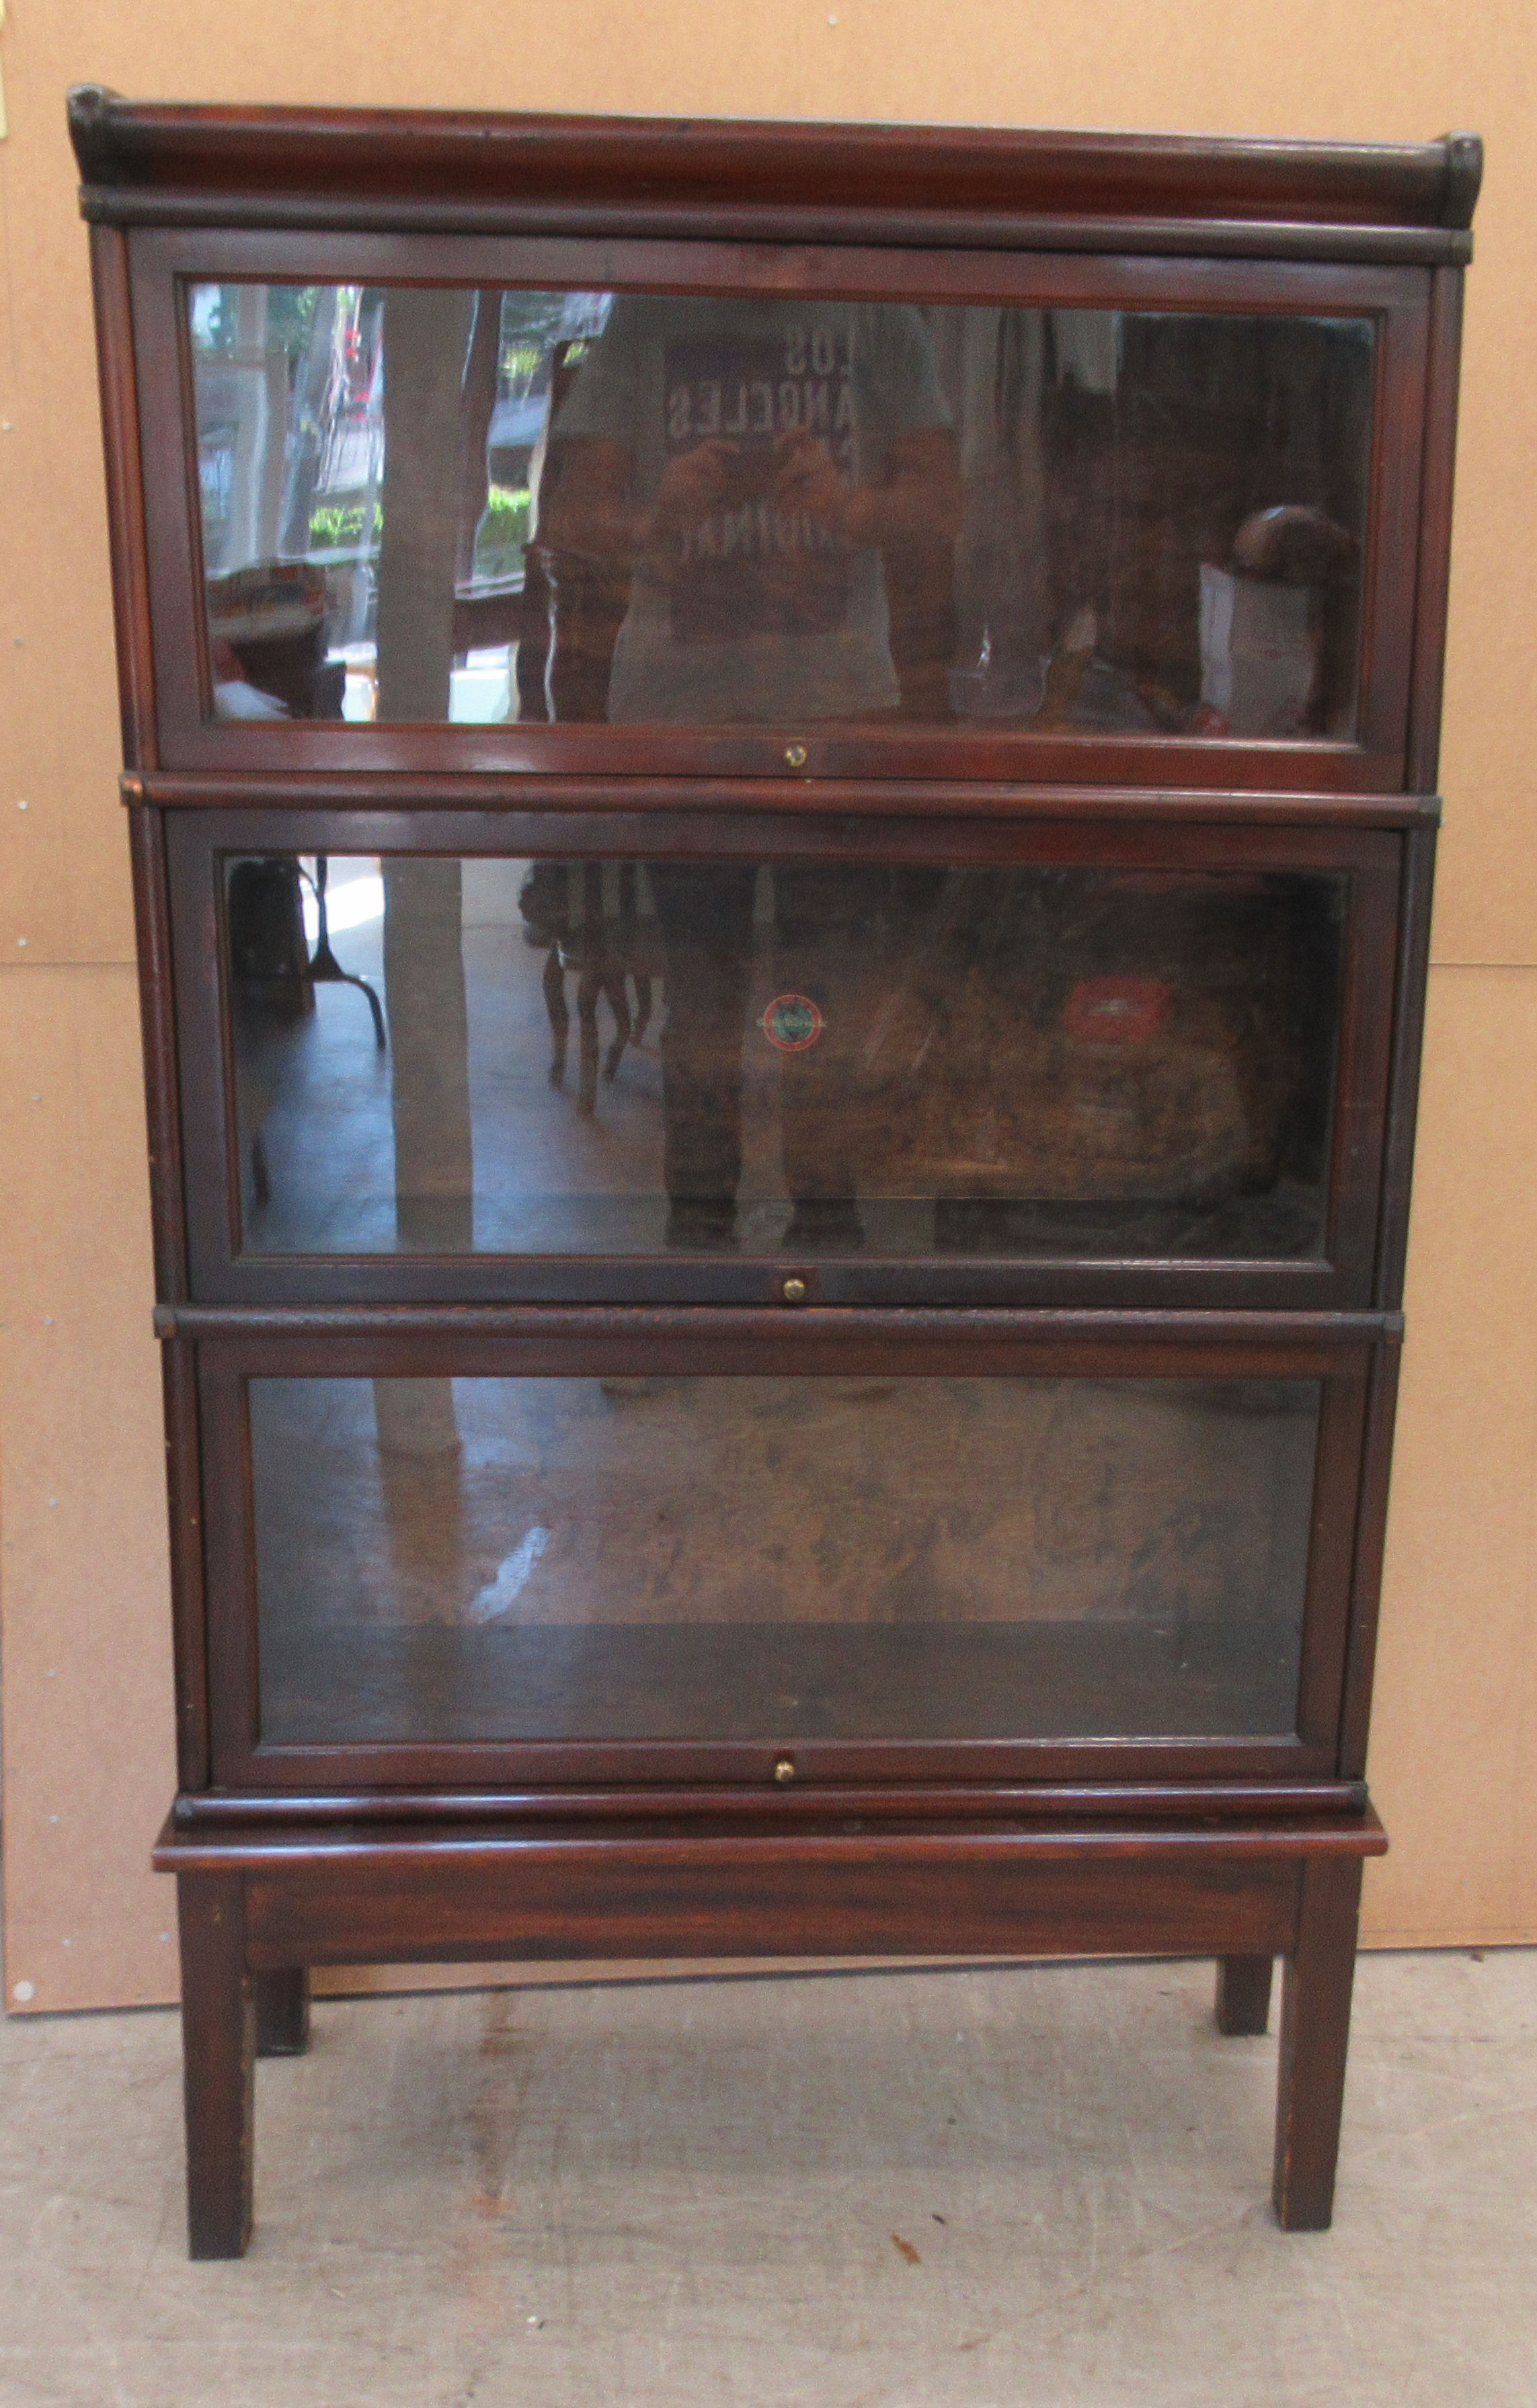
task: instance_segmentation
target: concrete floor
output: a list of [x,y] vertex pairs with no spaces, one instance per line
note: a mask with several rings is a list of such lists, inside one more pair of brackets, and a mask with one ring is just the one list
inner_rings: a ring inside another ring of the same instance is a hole
[[767,2408],[1530,2408],[1537,2396],[1537,1953],[1368,1957],[1361,1963],[1336,2226],[1330,2235],[1283,2237],[1267,2208],[1275,2042],[1219,2039],[1206,1965],[1015,1968],[518,1990],[321,2003],[311,2056],[258,2069],[257,2237],[244,2264],[191,2267],[183,2258],[177,2021],[166,2013],[13,2021],[0,2029],[0,2400],[6,2408],[683,2408],[694,2401]]

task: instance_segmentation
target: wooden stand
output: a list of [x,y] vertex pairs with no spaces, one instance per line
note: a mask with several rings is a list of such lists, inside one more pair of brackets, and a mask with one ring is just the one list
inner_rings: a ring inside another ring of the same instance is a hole
[[1372,1814],[1212,1829],[1176,1824],[863,1828],[799,1820],[778,1830],[583,1826],[285,1836],[165,1830],[154,1862],[177,1874],[180,1898],[191,2245],[194,2258],[238,2257],[251,2229],[253,2056],[303,2050],[309,1965],[348,1963],[856,1955],[1214,1955],[1221,1967],[1218,2018],[1223,2030],[1260,2030],[1272,1956],[1286,1960],[1273,2204],[1285,2229],[1320,2229],[1329,2223],[1343,2084],[1361,1861],[1386,1844]]

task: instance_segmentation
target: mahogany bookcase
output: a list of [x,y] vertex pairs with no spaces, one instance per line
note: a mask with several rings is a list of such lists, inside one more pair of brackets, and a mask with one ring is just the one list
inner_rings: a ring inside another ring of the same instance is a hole
[[1362,1861],[1386,1845],[1364,1784],[1429,924],[1461,292],[1482,153],[1472,136],[1395,148],[890,128],[141,106],[89,87],[69,104],[92,244],[144,1025],[176,1614],[179,1788],[154,1859],[180,1886],[192,2252],[238,2255],[251,2229],[252,2057],[304,2047],[311,1967],[363,1962],[1068,1953],[1212,1956],[1224,2031],[1264,2030],[1273,1958],[1285,1959],[1274,2205],[1290,2229],[1330,2220]]

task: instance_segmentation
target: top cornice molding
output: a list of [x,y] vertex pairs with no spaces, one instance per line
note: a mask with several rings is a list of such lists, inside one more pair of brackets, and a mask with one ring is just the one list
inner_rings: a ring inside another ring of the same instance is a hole
[[870,242],[941,242],[1453,263],[1467,259],[1483,156],[1479,137],[1460,133],[1421,144],[1350,144],[938,126],[521,115],[136,103],[92,85],[70,93],[69,118],[87,217],[97,222],[494,232],[563,232]]

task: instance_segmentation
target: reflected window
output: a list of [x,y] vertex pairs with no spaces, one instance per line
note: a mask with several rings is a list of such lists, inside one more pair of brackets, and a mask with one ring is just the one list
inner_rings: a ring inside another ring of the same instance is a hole
[[737,296],[204,283],[188,289],[213,709],[219,718],[861,726],[920,724],[1209,737],[1350,737],[1356,725],[1375,337],[1370,320]]

